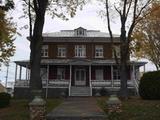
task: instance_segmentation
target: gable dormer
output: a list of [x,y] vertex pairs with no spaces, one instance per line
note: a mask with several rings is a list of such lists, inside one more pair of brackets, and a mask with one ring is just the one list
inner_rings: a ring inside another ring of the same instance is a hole
[[80,27],[76,29],[74,29],[74,35],[78,37],[82,37],[87,35],[86,30],[87,32],[87,30],[81,27]]

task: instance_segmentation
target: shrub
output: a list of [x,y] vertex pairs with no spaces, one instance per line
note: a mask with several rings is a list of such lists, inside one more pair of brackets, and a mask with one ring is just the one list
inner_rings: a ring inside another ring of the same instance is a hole
[[155,71],[153,72],[149,72],[144,74],[141,79],[140,82],[139,88],[139,92],[140,96],[144,99],[160,99],[160,71]]
[[0,108],[8,106],[10,103],[11,95],[7,93],[3,93],[5,92],[1,93],[0,94]]
[[101,88],[99,93],[100,93],[101,96],[106,96],[107,94],[107,90],[105,88]]

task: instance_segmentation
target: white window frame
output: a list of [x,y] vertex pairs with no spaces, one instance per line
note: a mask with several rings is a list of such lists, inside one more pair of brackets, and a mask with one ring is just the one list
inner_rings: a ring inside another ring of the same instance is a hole
[[42,48],[41,53],[41,57],[48,57],[48,45],[43,45]]
[[113,80],[120,80],[120,72],[116,66],[114,67],[113,68]]
[[79,57],[84,58],[86,57],[86,45],[75,45],[75,57]]
[[103,58],[104,57],[103,54],[103,45],[96,45],[95,48],[95,58]]
[[57,57],[66,57],[66,47],[64,46],[58,46]]
[[117,58],[120,58],[120,45],[115,46],[117,45],[113,46],[112,53],[112,58],[115,58],[114,54],[114,50],[115,48]]
[[104,80],[104,76],[103,69],[97,69],[96,68],[95,73],[96,80]]
[[58,67],[57,70],[57,79],[60,80],[65,80],[65,68],[61,67]]
[[47,68],[40,68],[40,75],[42,80],[47,80],[47,76],[48,72],[47,74]]

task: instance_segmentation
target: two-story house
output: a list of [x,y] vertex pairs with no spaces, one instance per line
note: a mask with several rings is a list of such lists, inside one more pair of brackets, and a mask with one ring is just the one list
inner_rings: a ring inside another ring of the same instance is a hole
[[[119,71],[117,67],[112,49],[114,46],[118,59],[120,56],[120,42],[119,35],[114,35],[114,45],[112,48],[110,38],[109,34],[95,30],[88,30],[81,27],[73,30],[61,30],[60,32],[48,33],[44,33],[43,36],[44,40],[43,41],[42,53],[41,68],[41,75],[43,87],[43,92],[44,96],[49,97],[57,96],[61,95],[74,96],[91,96],[97,94],[101,88],[106,88],[108,93],[118,91],[120,88],[120,78]],[[15,86],[15,97],[25,97],[29,95],[29,82],[30,72],[29,61],[15,61],[16,65]],[[130,61],[128,64],[128,88],[132,91],[136,92],[138,89],[139,71],[139,67],[145,65],[145,62],[140,62]],[[25,72],[25,80],[24,77],[24,73],[22,77],[22,67],[26,69]]]

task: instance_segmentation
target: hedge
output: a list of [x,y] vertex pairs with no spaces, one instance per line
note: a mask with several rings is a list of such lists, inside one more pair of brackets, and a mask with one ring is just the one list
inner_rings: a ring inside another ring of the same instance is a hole
[[151,99],[153,100],[160,99],[160,71],[152,71],[154,72],[149,72],[144,74],[141,79],[140,81],[139,88],[139,92],[140,96],[144,99]]
[[7,93],[3,92],[1,93],[0,94],[0,108],[2,108],[8,106],[10,103],[11,95]]

